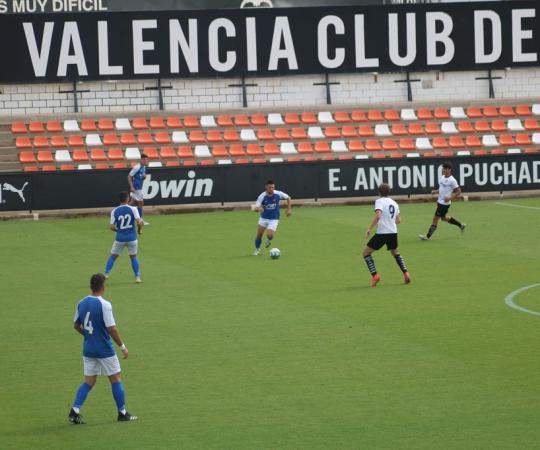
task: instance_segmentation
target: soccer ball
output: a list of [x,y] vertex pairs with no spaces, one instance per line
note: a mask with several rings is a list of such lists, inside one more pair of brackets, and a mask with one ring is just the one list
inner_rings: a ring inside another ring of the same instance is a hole
[[280,256],[280,250],[277,248],[272,248],[269,252],[270,257],[273,259],[278,259]]

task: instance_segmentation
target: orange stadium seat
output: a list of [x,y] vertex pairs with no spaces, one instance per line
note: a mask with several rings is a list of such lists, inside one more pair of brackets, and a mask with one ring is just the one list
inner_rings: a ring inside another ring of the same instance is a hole
[[539,152],[539,149],[535,148],[526,148],[524,151],[524,153],[535,153]]
[[24,151],[19,153],[19,161],[24,164],[31,163],[35,163],[37,162],[34,154],[32,151]]
[[182,128],[182,123],[180,117],[176,116],[171,116],[167,118],[166,123],[167,127],[170,128],[176,129],[177,128]]
[[484,117],[492,118],[500,116],[496,106],[491,105],[489,106],[485,106],[483,109],[483,113]]
[[357,122],[363,122],[367,121],[367,117],[364,111],[354,111],[351,113],[351,117],[352,121]]
[[237,115],[233,117],[234,125],[237,126],[246,127],[251,126],[250,120],[248,115],[242,114],[241,115]]
[[207,166],[208,165],[214,165],[217,163],[212,159],[205,159],[207,160],[202,160],[200,164],[203,165]]
[[519,116],[528,116],[532,115],[532,113],[530,107],[527,105],[522,104],[516,106],[516,114]]
[[113,131],[115,128],[112,119],[107,119],[103,118],[98,120],[97,127],[100,131]]
[[273,140],[273,136],[271,130],[269,129],[258,129],[256,135],[257,133],[257,138],[260,140]]
[[372,127],[369,125],[360,125],[358,129],[358,135],[362,137],[367,137],[374,136],[374,132]]
[[[167,161],[165,165],[167,166],[165,167],[178,167],[181,165],[180,161]],[[196,161],[192,161],[186,160],[185,162],[184,160],[184,165],[188,166],[191,165],[196,165]]]
[[149,127],[152,129],[165,129],[166,127],[163,117],[151,117],[149,121]]
[[318,120],[314,112],[303,112],[301,115],[301,122],[305,124],[317,124],[318,122]]
[[520,133],[516,135],[515,140],[516,144],[519,145],[531,145],[532,143],[531,139],[529,135],[524,133]]
[[505,121],[501,120],[494,120],[491,124],[491,129],[494,131],[500,132],[501,131],[507,131],[507,126]]
[[249,160],[247,159],[236,159],[234,162],[237,164],[248,164],[249,162]]
[[45,129],[43,123],[39,121],[40,122],[36,121],[30,123],[28,128],[29,132],[34,133],[40,133],[45,132]]
[[390,158],[395,159],[402,158],[405,156],[401,153],[391,153],[390,156]]
[[82,131],[96,131],[96,125],[94,120],[90,119],[84,119],[81,121],[81,125],[80,127]]
[[234,126],[233,120],[232,120],[231,116],[227,115],[219,115],[217,118],[217,124],[222,127],[230,127]]
[[490,154],[499,155],[503,155],[507,153],[504,151],[506,150],[498,148],[500,149],[494,149],[490,150]]
[[277,139],[282,140],[286,140],[290,139],[289,130],[286,128],[277,128],[274,133],[274,138]]
[[37,172],[39,170],[38,166],[25,166],[24,168],[23,166],[23,171],[26,172]]
[[400,113],[396,110],[394,109],[384,110],[384,119],[388,121],[395,121],[400,120]]
[[505,117],[514,117],[515,115],[514,109],[512,106],[508,105],[502,105],[501,107],[500,105],[499,112],[500,116]]
[[433,116],[431,110],[428,108],[421,108],[417,110],[417,118],[420,120],[429,120],[433,119]]
[[445,138],[441,137],[434,137],[432,141],[432,144],[433,148],[438,149],[448,148],[448,144]]
[[141,130],[149,128],[148,127],[147,123],[145,118],[139,117],[137,117],[132,119],[132,128],[137,130]]
[[245,154],[244,149],[242,144],[231,144],[229,147],[229,155],[234,156],[244,156]]
[[264,153],[267,155],[276,155],[280,154],[279,148],[278,148],[277,144],[273,143],[268,143],[264,145]]
[[23,122],[13,122],[11,126],[11,129],[12,133],[17,134],[26,133],[27,131],[26,124]]
[[263,114],[253,114],[251,117],[251,123],[256,126],[266,126],[267,124],[267,120],[265,115]]
[[438,156],[438,152],[428,151],[423,153],[423,156],[427,158],[430,157],[434,157]]
[[397,136],[401,136],[406,135],[409,133],[408,132],[405,125],[401,123],[397,123],[399,124],[393,124],[391,127],[391,131],[392,135]]
[[411,135],[424,135],[425,133],[425,131],[422,124],[414,123],[412,123],[408,125],[408,133]]
[[499,141],[500,145],[506,146],[515,145],[515,142],[513,136],[508,134],[501,134],[499,137]]
[[341,136],[341,134],[338,127],[332,126],[328,127],[327,126],[324,130],[324,135],[328,138],[340,138]]
[[87,152],[84,150],[79,150],[81,149],[77,150],[74,150],[72,154],[72,157],[75,162],[85,162],[89,160],[89,158]]
[[106,161],[107,159],[105,152],[103,149],[91,149],[90,154],[90,159],[93,161]]
[[298,113],[291,112],[287,112],[284,117],[284,121],[286,124],[293,125],[297,125],[301,123]]
[[348,112],[341,111],[337,111],[335,112],[334,113],[334,120],[338,123],[347,123],[351,121],[350,117]]
[[355,141],[349,141],[348,145],[349,151],[354,152],[364,151],[365,149],[363,144],[362,141],[358,140],[353,140]]
[[137,143],[137,141],[133,133],[122,133],[120,136],[120,141],[122,145],[136,145]]
[[120,141],[117,135],[113,133],[108,133],[103,136],[103,143],[105,146],[118,145],[120,144]]
[[476,122],[475,121],[474,128],[476,132],[490,132],[491,130],[491,128],[488,122],[486,121],[481,120]]
[[108,159],[114,161],[120,161],[124,160],[124,154],[121,148],[110,148],[108,151]]
[[253,144],[248,144],[246,150],[246,154],[252,156],[256,156],[264,154],[259,144],[255,144],[251,143]]
[[52,165],[46,165],[41,168],[42,172],[43,171],[49,172],[56,171],[56,166]]
[[458,127],[457,127],[460,133],[472,133],[475,131],[473,126],[471,122],[465,121],[462,121],[458,122]]
[[26,137],[17,137],[15,143],[17,149],[25,149],[32,148],[32,144],[31,143],[30,138]]
[[265,163],[268,161],[264,158],[254,158],[252,161],[252,163],[259,164]]
[[386,155],[383,153],[378,153],[380,154],[376,154],[372,156],[372,158],[377,159],[382,159],[386,158]]
[[367,151],[380,151],[381,149],[381,147],[379,141],[375,139],[367,139],[364,144]]
[[312,144],[309,142],[300,142],[297,147],[297,149],[298,153],[303,154],[309,154],[313,153],[313,151]]
[[[164,159],[175,159],[179,156],[177,152],[174,147],[166,146],[165,147],[161,147],[160,152],[160,157]],[[184,157],[188,157],[186,156],[181,156]],[[191,157],[192,155],[188,156]]]
[[46,136],[36,136],[33,141],[33,146],[37,148],[47,148],[50,146],[48,137]]
[[113,169],[124,169],[126,168],[126,164],[124,163],[114,163],[112,166]]
[[56,135],[51,137],[51,141],[50,142],[52,147],[58,148],[62,148],[67,146],[66,144],[65,137],[62,135]]
[[99,163],[95,165],[95,169],[98,170],[104,170],[109,169],[109,165],[104,163]]
[[137,135],[137,139],[138,143],[143,145],[152,144],[154,143],[153,137],[151,133],[140,133]]
[[179,146],[177,152],[178,157],[183,158],[192,158],[193,156],[193,151],[191,147],[189,146]]
[[466,109],[466,113],[467,117],[472,118],[482,118],[483,116],[481,109],[478,107],[471,106]]
[[223,140],[223,138],[220,131],[216,130],[209,130],[206,135],[206,140],[209,142],[222,142]]
[[53,157],[52,152],[47,150],[48,151],[38,151],[37,157],[37,161],[41,163],[45,163],[54,162],[54,158]]
[[158,132],[157,134],[156,132],[154,139],[157,144],[165,145],[171,143],[171,139],[169,133],[167,132]]
[[367,115],[367,119],[370,121],[382,121],[385,119],[384,118],[380,110],[369,110]]
[[237,131],[235,130],[226,130],[224,133],[224,140],[228,142],[236,142],[240,141],[240,138]]
[[540,130],[540,126],[538,123],[537,119],[526,119],[524,122],[524,128],[527,130],[533,131]]
[[409,138],[403,138],[399,140],[399,148],[402,150],[415,150],[416,148],[416,146],[413,140]]
[[200,127],[200,123],[198,117],[194,116],[185,116],[184,119],[184,126],[188,128],[196,128]]
[[66,164],[60,166],[60,170],[65,171],[70,171],[75,170],[75,169],[74,165]]
[[346,138],[353,138],[357,136],[357,133],[356,128],[357,127],[348,125],[349,126],[343,126],[342,130],[341,131],[341,135]]
[[399,149],[398,148],[398,146],[396,140],[392,139],[383,139],[382,144],[382,149],[390,151]]
[[440,134],[441,132],[440,125],[437,123],[427,123],[425,126],[425,132],[428,134]]
[[303,128],[293,128],[291,132],[291,135],[293,139],[307,139],[308,137],[305,129]]
[[449,146],[452,148],[461,148],[465,147],[465,143],[462,137],[460,136],[451,136],[449,139]]
[[465,140],[465,143],[467,147],[481,147],[482,145],[482,143],[479,137],[477,136],[467,136]]
[[439,107],[437,108],[435,108],[433,114],[435,118],[440,120],[449,119],[450,117],[450,115],[448,109]]
[[217,157],[223,157],[228,156],[228,153],[226,149],[225,145],[213,145],[212,148],[211,153],[212,151],[212,156]]
[[473,153],[476,157],[477,156],[486,155],[487,153],[487,151],[483,149],[478,149],[480,150],[474,150]]
[[46,128],[47,132],[56,133],[61,133],[64,131],[62,125],[59,121],[53,120],[47,121]]
[[315,144],[314,149],[316,153],[328,153],[331,151],[328,142],[324,141],[317,141]]
[[143,149],[143,153],[150,159],[155,160],[155,159],[159,159],[159,155],[157,149],[154,147],[144,147]]

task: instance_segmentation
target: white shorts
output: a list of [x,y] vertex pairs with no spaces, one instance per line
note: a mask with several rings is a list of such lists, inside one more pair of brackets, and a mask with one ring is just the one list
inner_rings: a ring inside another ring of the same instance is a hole
[[104,375],[108,376],[116,374],[121,372],[120,364],[117,356],[115,354],[114,356],[105,358],[95,358],[87,357],[83,356],[84,374],[86,376]]
[[138,251],[138,240],[126,242],[119,242],[115,240],[112,247],[111,252],[111,254],[120,255],[125,247],[127,247],[129,255],[136,255]]
[[269,219],[260,218],[258,224],[260,226],[266,229],[273,230],[271,231],[276,231],[278,226],[279,220],[275,220]]
[[130,193],[131,198],[135,200],[136,201],[143,201],[144,199],[143,193],[142,190],[135,190],[135,191]]

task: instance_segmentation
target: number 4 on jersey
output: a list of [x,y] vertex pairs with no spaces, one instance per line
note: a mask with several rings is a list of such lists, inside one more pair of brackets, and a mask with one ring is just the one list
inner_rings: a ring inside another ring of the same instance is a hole
[[85,317],[83,325],[84,329],[88,331],[89,334],[93,334],[93,329],[92,322],[90,319],[90,311],[88,311]]

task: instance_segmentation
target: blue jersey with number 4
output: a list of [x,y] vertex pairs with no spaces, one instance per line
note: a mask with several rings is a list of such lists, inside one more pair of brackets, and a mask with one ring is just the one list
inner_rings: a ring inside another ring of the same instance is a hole
[[101,297],[87,296],[78,303],[75,314],[74,322],[81,325],[83,328],[84,341],[83,348],[83,356],[94,358],[107,358],[115,355],[115,353],[107,327],[115,326],[111,303]]
[[116,235],[116,241],[121,242],[129,242],[137,240],[136,224],[136,220],[141,219],[137,208],[127,205],[120,205],[111,212],[110,224],[115,226],[117,230]]

